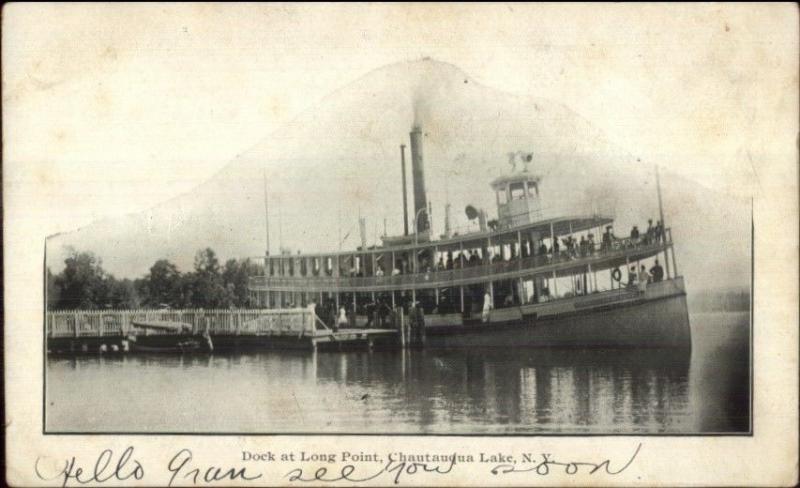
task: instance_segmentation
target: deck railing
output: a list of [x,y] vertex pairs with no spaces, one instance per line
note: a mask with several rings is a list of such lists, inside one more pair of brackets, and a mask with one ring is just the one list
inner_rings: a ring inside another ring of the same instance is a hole
[[313,311],[304,308],[278,310],[262,309],[217,309],[213,310],[197,309],[163,310],[144,309],[130,310],[108,310],[98,311],[90,310],[50,311],[46,312],[46,335],[51,338],[64,337],[116,336],[137,335],[164,335],[177,334],[177,331],[135,327],[132,321],[165,321],[183,323],[191,326],[190,334],[202,334],[207,331],[211,336],[224,335],[313,335],[317,329],[316,325],[317,319]]
[[643,238],[635,239],[628,238],[614,239],[609,246],[600,242],[582,252],[578,245],[572,253],[561,247],[560,252],[543,254],[466,266],[448,270],[436,270],[407,274],[362,277],[356,276],[259,276],[249,278],[249,288],[254,291],[267,289],[300,288],[307,290],[321,290],[342,288],[349,289],[353,288],[374,289],[384,287],[423,286],[432,284],[484,278],[488,276],[499,275],[549,266],[557,266],[579,260],[600,259],[604,261],[616,258],[622,258],[631,253],[645,253],[663,248],[671,244],[670,229],[666,229],[664,240],[649,242]]

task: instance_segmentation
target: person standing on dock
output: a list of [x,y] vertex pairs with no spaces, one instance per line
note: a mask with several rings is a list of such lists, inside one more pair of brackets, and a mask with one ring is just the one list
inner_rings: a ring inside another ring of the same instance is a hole
[[338,318],[335,323],[334,333],[341,327],[345,328],[348,324],[348,320],[346,310],[344,306],[341,306],[339,310],[339,314]]

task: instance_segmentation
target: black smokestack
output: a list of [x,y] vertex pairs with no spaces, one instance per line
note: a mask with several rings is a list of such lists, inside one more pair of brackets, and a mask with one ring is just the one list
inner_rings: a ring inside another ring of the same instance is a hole
[[412,171],[414,191],[414,207],[416,222],[416,232],[424,232],[430,228],[427,212],[427,204],[424,175],[424,168],[422,144],[422,132],[419,126],[414,126],[410,134],[410,145],[412,161]]

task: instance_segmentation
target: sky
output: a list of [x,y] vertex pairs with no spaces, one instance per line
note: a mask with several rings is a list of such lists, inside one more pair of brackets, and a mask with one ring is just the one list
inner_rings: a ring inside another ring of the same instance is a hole
[[212,177],[230,162],[349,83],[384,65],[428,57],[456,65],[479,83],[503,92],[558,101],[601,130],[612,143],[674,174],[740,198],[774,191],[756,171],[794,151],[797,131],[796,112],[784,108],[797,106],[796,10],[790,5],[542,5],[488,4],[455,5],[387,4],[329,5],[127,4],[33,5],[13,4],[4,6],[3,47],[4,177],[8,196],[35,195],[35,203],[19,214],[40,237],[77,229],[99,219],[117,217],[141,211],[185,193]]

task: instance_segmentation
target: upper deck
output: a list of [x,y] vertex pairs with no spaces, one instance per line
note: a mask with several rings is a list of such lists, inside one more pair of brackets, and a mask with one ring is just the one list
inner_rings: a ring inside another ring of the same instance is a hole
[[[318,292],[357,292],[429,289],[473,284],[545,274],[565,276],[585,271],[587,267],[596,271],[613,268],[656,255],[671,246],[671,234],[667,228],[664,238],[651,241],[644,239],[613,239],[609,245],[596,241],[571,251],[563,247],[554,253],[551,245],[544,254],[537,246],[541,239],[559,239],[563,236],[592,230],[611,222],[608,218],[592,217],[583,219],[557,219],[500,231],[471,234],[450,239],[411,246],[380,248],[350,253],[274,257],[281,266],[272,268],[273,274],[251,278],[249,284],[251,291]],[[403,272],[387,273],[376,272],[381,262],[394,262],[417,255],[417,260]],[[340,266],[338,274],[323,272],[313,266],[320,261],[349,265],[356,262],[355,272],[344,272]],[[451,265],[441,257],[450,256],[455,252],[457,256],[474,253],[481,259],[472,261],[456,259]],[[288,260],[294,261],[293,267],[286,266]]]

